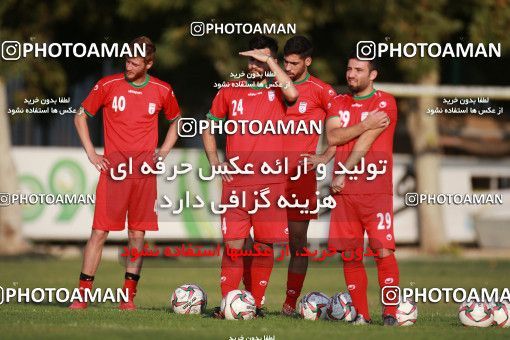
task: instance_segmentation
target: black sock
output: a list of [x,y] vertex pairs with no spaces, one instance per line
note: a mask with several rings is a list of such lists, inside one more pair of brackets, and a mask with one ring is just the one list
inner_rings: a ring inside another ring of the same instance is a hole
[[125,274],[125,279],[137,281],[139,281],[140,277],[140,275],[135,274],[127,272]]
[[82,273],[80,273],[80,280],[87,281],[94,281],[94,276],[92,276]]

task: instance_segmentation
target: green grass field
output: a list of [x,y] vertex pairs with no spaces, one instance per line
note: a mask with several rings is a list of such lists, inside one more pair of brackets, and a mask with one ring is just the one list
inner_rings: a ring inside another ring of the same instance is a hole
[[[5,304],[0,306],[0,339],[21,338],[63,338],[120,338],[219,339],[259,337],[263,339],[264,335],[271,335],[278,339],[342,339],[419,339],[510,338],[510,329],[500,329],[493,327],[482,329],[464,327],[458,322],[456,303],[418,304],[419,315],[417,324],[412,327],[390,328],[381,326],[379,298],[375,267],[368,263],[370,311],[377,324],[365,327],[351,325],[343,322],[309,321],[282,317],[278,313],[283,302],[287,268],[281,266],[274,269],[266,296],[266,304],[269,314],[266,318],[240,322],[210,319],[199,316],[185,316],[173,314],[169,309],[169,296],[175,287],[184,283],[198,283],[208,292],[208,311],[219,304],[219,270],[216,263],[202,264],[155,260],[146,262],[136,300],[139,309],[134,312],[121,312],[112,304],[96,304],[83,311],[71,311],[59,304]],[[400,261],[401,286],[406,287],[494,287],[503,288],[509,286],[510,261],[471,261],[449,260],[439,261],[425,260],[421,261]],[[72,260],[20,258],[16,259],[0,259],[0,286],[5,287],[61,287],[74,288],[79,274],[80,260]],[[341,268],[323,265],[310,267],[303,292],[318,290],[330,295],[345,288]],[[96,277],[95,288],[119,287],[123,281],[123,268],[119,262],[104,260]]]

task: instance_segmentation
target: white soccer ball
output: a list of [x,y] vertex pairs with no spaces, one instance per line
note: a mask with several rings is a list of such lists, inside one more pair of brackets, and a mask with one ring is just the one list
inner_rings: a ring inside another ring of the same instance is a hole
[[320,292],[312,292],[305,295],[300,301],[298,306],[300,315],[305,319],[310,320],[326,319],[326,309],[328,305],[329,301],[329,297],[324,294]]
[[460,305],[458,313],[461,323],[466,326],[479,327],[486,327],[490,326],[493,322],[493,314],[489,304],[485,302],[465,301]]
[[491,308],[493,313],[493,316],[494,324],[499,327],[505,328],[510,327],[510,302],[506,301],[501,301],[503,302],[498,302],[491,304]]
[[408,299],[403,299],[405,300],[401,301],[397,309],[396,316],[397,321],[399,326],[411,326],[415,324],[417,320],[418,314],[417,304],[413,301]]
[[243,290],[233,290],[228,293],[222,300],[221,305],[221,310],[227,320],[246,320],[253,319],[256,314],[256,306],[255,301],[251,293],[247,291]]
[[193,284],[183,284],[176,289],[173,293],[171,299],[171,305],[174,312],[178,314],[202,314],[205,310],[207,303],[207,296],[204,290],[197,285]]
[[349,293],[337,293],[331,297],[326,309],[326,314],[328,319],[334,321],[341,320],[348,321],[352,321],[356,318],[357,314],[352,302],[351,298]]

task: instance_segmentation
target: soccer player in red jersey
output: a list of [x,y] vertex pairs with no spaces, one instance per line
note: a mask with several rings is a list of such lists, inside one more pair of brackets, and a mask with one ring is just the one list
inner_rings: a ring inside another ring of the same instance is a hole
[[[82,267],[79,283],[80,289],[91,289],[96,271],[100,263],[103,246],[110,231],[120,231],[125,229],[127,213],[129,248],[143,248],[145,232],[158,230],[157,216],[155,210],[157,195],[156,177],[152,175],[145,175],[139,172],[144,161],[153,166],[154,162],[164,160],[177,140],[177,125],[176,120],[181,113],[171,85],[147,74],[153,64],[156,48],[148,37],[139,37],[131,42],[131,52],[136,44],[141,45],[145,44],[145,57],[136,56],[127,58],[125,64],[125,72],[105,77],[99,80],[82,104],[75,118],[76,128],[89,160],[100,171],[100,176],[96,191],[96,202],[91,235],[85,247]],[[133,262],[127,260],[124,286],[129,298],[127,302],[121,302],[119,309],[124,310],[135,310],[134,298],[143,260],[140,258]],[[104,132],[105,140],[104,155],[97,154],[91,141],[87,124],[87,116],[94,117],[101,107],[103,111]],[[171,123],[165,139],[160,149],[156,151],[158,140],[158,115],[161,110]],[[125,179],[118,181],[119,175],[116,171],[122,167],[121,163],[129,164],[132,171],[124,173]],[[75,301],[69,308],[74,309],[87,309],[87,303]]]
[[[278,197],[285,195],[285,178],[283,174],[275,174],[263,175],[260,170],[264,161],[274,167],[276,161],[283,162],[283,134],[262,134],[238,133],[227,135],[226,144],[226,159],[239,158],[235,163],[242,169],[250,163],[255,174],[249,175],[223,175],[222,203],[228,203],[231,196],[248,197],[246,205],[228,209],[221,216],[221,230],[226,247],[223,254],[221,270],[221,286],[222,296],[233,290],[237,289],[243,276],[243,258],[227,256],[227,249],[241,251],[252,227],[254,232],[254,248],[266,255],[252,258],[249,270],[250,290],[256,302],[258,316],[263,316],[262,301],[274,263],[273,243],[288,241],[286,211],[277,206]],[[293,104],[298,99],[298,92],[290,79],[277,63],[276,56],[278,47],[275,39],[261,35],[250,39],[248,51],[239,54],[248,57],[248,79],[243,81],[241,86],[232,82],[218,91],[207,116],[210,121],[230,120],[235,121],[259,121],[262,126],[266,126],[270,123],[276,127],[278,121],[284,119],[286,104]],[[203,135],[205,150],[211,166],[228,166],[228,162],[220,163],[214,136],[209,129]],[[255,199],[265,192],[270,206],[252,213]],[[274,87],[269,86],[273,79],[266,76],[270,70],[276,80],[282,86]],[[219,310],[215,309],[215,314],[219,315]]]
[[[289,39],[284,46],[284,69],[299,92],[299,99],[294,105],[287,107],[284,122],[292,121],[296,122],[305,121],[308,127],[311,121],[323,123],[327,110],[327,104],[336,94],[335,90],[328,84],[311,75],[308,69],[312,63],[313,45],[305,36],[296,36]],[[288,200],[303,202],[308,199],[310,203],[308,210],[312,211],[316,209],[317,199],[317,183],[315,169],[318,164],[327,164],[335,154],[336,146],[330,146],[322,154],[316,155],[320,134],[311,134],[301,133],[297,135],[290,134],[284,135],[285,155],[289,159],[290,172],[286,180],[286,195]],[[295,311],[296,303],[302,289],[308,265],[308,257],[296,256],[296,252],[301,252],[307,245],[307,232],[310,220],[317,218],[317,214],[302,214],[298,208],[288,208],[287,213],[289,236],[290,257],[287,280],[286,299],[282,308],[282,315],[292,315]],[[367,120],[347,129],[358,135],[371,128],[377,128],[385,122],[385,115],[370,115]],[[301,170],[299,179],[291,180],[292,177],[296,177],[297,168],[306,156],[309,165],[307,175]]]
[[[334,175],[331,186],[337,205],[332,211],[329,238],[329,247],[343,252],[343,266],[345,281],[358,315],[354,323],[359,324],[371,323],[367,300],[367,278],[362,258],[352,255],[363,248],[365,231],[368,235],[369,247],[375,254],[380,289],[384,292],[386,286],[399,286],[399,269],[394,255],[395,245],[393,226],[393,196],[392,173],[393,161],[392,154],[394,133],[397,120],[397,108],[395,98],[390,94],[374,89],[373,84],[378,72],[374,61],[363,61],[352,55],[347,62],[346,80],[352,95],[334,98],[328,111],[326,128],[329,145],[338,145],[335,160],[335,169],[343,172]],[[360,136],[346,143],[344,134],[345,128],[364,120],[371,111],[384,111],[388,116],[387,127],[366,131]],[[396,324],[396,306],[385,305],[383,311],[383,324],[392,326]],[[392,303],[388,299],[389,295],[382,299]]]

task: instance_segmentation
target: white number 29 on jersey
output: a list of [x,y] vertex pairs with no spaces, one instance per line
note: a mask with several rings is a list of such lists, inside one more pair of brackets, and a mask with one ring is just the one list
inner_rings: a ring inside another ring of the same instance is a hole
[[120,111],[124,111],[126,103],[125,98],[124,96],[120,96],[118,97],[116,96],[113,98],[112,107],[115,112]]
[[379,221],[377,229],[380,230],[382,230],[387,229],[387,230],[391,229],[392,223],[391,219],[391,215],[389,212],[383,213],[379,212],[381,213],[377,213],[377,218]]

